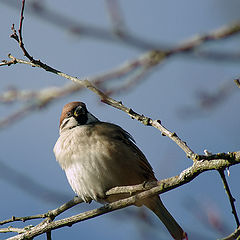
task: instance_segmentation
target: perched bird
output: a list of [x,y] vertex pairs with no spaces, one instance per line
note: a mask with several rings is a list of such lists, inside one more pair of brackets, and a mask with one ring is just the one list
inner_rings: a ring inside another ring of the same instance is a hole
[[[124,186],[140,184],[146,181],[156,181],[152,168],[144,155],[136,145],[131,135],[119,126],[111,123],[100,121],[88,111],[85,104],[81,102],[71,102],[64,106],[60,119],[60,135],[54,147],[54,152],[57,160],[62,168],[65,172],[70,185],[76,194],[86,202],[93,200],[100,202],[112,202],[124,198],[124,195],[113,195],[106,198],[105,192],[114,187],[119,186]],[[186,234],[164,206],[159,196],[152,196],[137,204],[137,206],[144,205],[155,213],[164,224],[174,239],[180,240],[187,238]]]

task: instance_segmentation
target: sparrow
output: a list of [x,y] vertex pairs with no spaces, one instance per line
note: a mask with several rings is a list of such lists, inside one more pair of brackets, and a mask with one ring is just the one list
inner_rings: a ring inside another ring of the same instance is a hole
[[[136,145],[132,136],[126,131],[119,126],[111,123],[101,121],[88,111],[86,105],[82,102],[70,102],[63,107],[60,119],[60,135],[53,149],[55,156],[61,167],[65,172],[69,183],[74,191],[83,201],[88,202],[94,200],[101,203],[110,203],[128,196],[120,195],[114,195],[106,197],[105,193],[110,189],[117,186],[126,186],[140,184],[149,181],[157,181],[151,166],[142,152]],[[164,206],[159,196],[154,195],[135,204],[138,206],[144,205],[156,214],[166,227],[175,240],[187,239],[187,235]]]

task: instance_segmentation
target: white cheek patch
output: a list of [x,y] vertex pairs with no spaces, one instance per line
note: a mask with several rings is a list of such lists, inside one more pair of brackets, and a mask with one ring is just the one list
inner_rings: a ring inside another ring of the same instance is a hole
[[77,126],[78,124],[78,123],[74,117],[72,117],[64,119],[60,127],[60,135],[64,130],[73,128]]
[[69,119],[64,119],[60,127],[60,129],[62,129],[66,126],[69,121]]

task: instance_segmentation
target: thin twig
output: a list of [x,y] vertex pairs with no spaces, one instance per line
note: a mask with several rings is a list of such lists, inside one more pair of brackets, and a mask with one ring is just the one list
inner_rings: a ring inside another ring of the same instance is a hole
[[207,113],[211,110],[217,108],[220,104],[224,102],[234,94],[238,89],[234,86],[233,82],[228,80],[229,81],[224,82],[216,88],[211,92],[206,90],[206,88],[202,90],[200,88],[196,94],[196,103],[191,103],[191,105],[185,106],[179,109],[179,116],[182,118],[189,119],[193,117],[199,117],[204,115],[204,112]]
[[[153,120],[150,118],[139,114],[131,109],[126,107],[120,102],[115,100],[109,96],[108,96],[103,92],[95,86],[94,87],[93,82],[102,81],[103,77],[99,78],[98,75],[95,79],[94,77],[88,80],[87,79],[83,80],[71,76],[53,68],[43,63],[39,59],[36,64],[34,60],[31,62],[16,58],[11,55],[8,56],[16,62],[27,64],[33,66],[42,68],[48,71],[68,79],[74,82],[83,86],[96,94],[100,97],[101,101],[126,113],[131,117],[139,121],[145,125],[150,125],[160,130],[162,134],[167,136],[173,140],[186,154],[190,158],[195,161],[196,154],[188,147],[186,143],[181,140],[176,133],[169,132],[169,130],[162,126],[160,120]],[[10,117],[11,122],[17,115],[17,117],[28,112],[30,110],[37,109],[38,107],[43,105],[41,101],[39,103],[38,101],[34,104],[29,106],[25,109],[21,110],[14,115]],[[54,99],[53,96],[49,97],[49,96],[44,100],[44,104],[47,104]],[[6,118],[0,122],[0,126],[6,125],[8,123]],[[108,76],[108,72],[106,75]]]
[[0,220],[0,225],[9,224],[7,223],[20,221],[24,222],[30,220],[45,218],[49,215],[45,214],[37,214],[39,215],[27,216],[21,217],[17,217],[13,216],[12,218],[1,221]]
[[240,52],[236,52],[236,50],[233,52],[226,52],[224,51],[222,52],[218,50],[216,53],[216,51],[204,50],[201,49],[191,53],[192,54],[187,55],[187,57],[195,59],[201,59],[209,61],[220,62],[228,62],[230,63],[239,62],[240,58]]
[[83,201],[82,199],[78,197],[74,197],[74,198],[66,203],[65,203],[59,207],[46,213],[52,220],[57,216],[64,212],[65,211],[80,203],[84,202]]
[[[99,81],[100,83],[105,76],[105,79],[118,76],[124,72],[127,73],[141,66],[145,66],[147,70],[148,69],[153,66],[157,65],[161,62],[166,58],[174,54],[179,53],[187,52],[194,49],[199,46],[203,43],[209,41],[216,40],[230,36],[236,33],[238,33],[239,29],[238,24],[234,24],[234,25],[226,27],[208,34],[198,37],[183,44],[171,50],[165,51],[161,51],[159,50],[155,51],[151,51],[128,64],[122,68],[115,72],[114,71],[99,77],[92,78],[88,80],[95,80],[95,85]],[[27,51],[24,46],[22,35],[24,5],[26,1],[22,0],[22,6],[21,15],[19,27],[19,38],[13,25],[12,29],[13,31],[12,37],[19,42],[20,47],[25,55],[30,61],[30,62],[18,59],[18,63],[31,64],[29,65],[40,67],[46,70],[71,80],[72,81],[79,83],[79,79],[74,78],[55,69],[43,63],[39,60],[35,60]],[[25,116],[27,112],[28,106],[18,112],[8,117],[11,119],[18,119],[14,116]],[[8,62],[6,61],[2,64],[7,65],[16,64],[16,59],[10,55],[11,61]],[[194,159],[193,151],[189,151],[186,155],[191,157],[192,154]],[[3,119],[2,123],[7,124],[7,119]],[[38,106],[30,108],[33,110],[38,108]],[[81,84],[84,85],[83,82],[82,80]]]
[[[158,48],[151,48],[154,49],[158,49],[147,53],[147,55],[151,56],[150,59],[152,61],[148,62],[153,66],[158,64],[163,60],[168,57],[179,53],[184,53],[195,50],[198,47],[207,42],[212,41],[220,40],[231,36],[240,32],[240,22],[239,24],[238,22],[231,25],[225,26],[218,29],[207,34],[198,36],[186,41],[178,46],[167,50],[161,50]],[[22,6],[20,22],[19,29],[19,41],[20,46],[23,51],[24,55],[30,60],[44,68],[40,61],[38,61],[34,60],[32,56],[28,53],[24,46],[22,38],[22,32],[23,18],[24,20],[23,14],[24,10],[25,0],[22,1]],[[14,24],[13,26],[13,31],[14,31],[13,35],[16,35],[16,31],[14,28]]]
[[222,169],[218,170],[218,171],[221,177],[224,187],[225,190],[228,196],[232,210],[232,215],[233,213],[236,223],[237,227],[239,227],[240,225],[239,219],[237,213],[234,202],[236,201],[232,195],[229,187],[225,176],[224,169]]
[[14,59],[13,59],[9,61],[3,60],[2,61],[0,64],[0,66],[7,66],[5,65],[10,66],[13,64],[16,64],[17,62],[16,63]]
[[105,90],[105,94],[108,95],[112,95],[121,94],[121,92],[124,92],[125,94],[129,91],[131,91],[131,89],[139,84],[145,77],[146,79],[147,74],[149,74],[150,70],[148,67],[145,67],[137,69],[133,75],[132,73],[130,77],[125,79],[123,83],[119,86],[113,87],[109,89]]
[[120,37],[126,33],[126,26],[121,9],[117,0],[105,0],[106,5],[109,15],[112,26],[112,30],[116,35],[120,35]]
[[20,18],[19,27],[18,34],[19,32],[19,38],[20,46],[22,44],[23,45],[22,33],[22,29],[24,17],[23,15],[25,6],[25,0],[22,0],[22,6]]
[[[78,35],[82,38],[84,36],[88,37],[92,37],[95,39],[101,39],[106,41],[110,41],[119,43],[123,43],[128,46],[137,48],[143,50],[158,49],[158,50],[162,49],[164,51],[168,49],[172,49],[172,47],[167,44],[163,44],[155,43],[151,41],[147,41],[143,39],[128,32],[127,34],[119,35],[115,35],[112,33],[112,29],[108,30],[100,27],[101,26],[94,26],[90,24],[79,23],[79,22],[46,8],[40,1],[32,1],[34,2],[28,1],[28,11],[33,14],[43,19],[49,23],[54,25],[60,28],[68,31],[76,35]],[[224,28],[220,28],[218,35],[218,38],[210,39],[214,41],[220,40],[229,36],[239,33],[240,22],[235,22],[228,25]],[[11,6],[18,8],[18,4],[11,1],[2,1],[6,4],[11,2]],[[210,56],[214,56],[214,52],[211,52]],[[203,52],[207,55],[206,51]],[[220,60],[218,57],[216,60]],[[185,53],[189,55],[186,51]],[[198,41],[198,39],[195,40]]]
[[[76,83],[78,83],[85,87],[99,96],[102,102],[103,102],[127,113],[130,117],[135,119],[139,121],[145,125],[150,125],[158,129],[162,132],[162,134],[167,136],[171,138],[173,140],[184,150],[188,157],[192,159],[193,160],[195,160],[196,154],[188,147],[186,143],[181,140],[176,134],[177,133],[172,133],[164,127],[161,124],[160,120],[157,120],[153,121],[152,119],[139,114],[132,110],[132,109],[128,108],[121,103],[108,96],[99,89],[92,84],[91,81],[87,80],[81,80],[77,78],[61,72],[45,64],[43,65],[47,66],[48,70],[56,74],[66,78]],[[16,62],[17,61],[19,60],[15,58]],[[94,79],[92,79],[92,82],[94,82]]]
[[172,140],[186,153],[186,156],[194,161],[195,161],[198,155],[194,153],[194,151],[188,146],[186,142],[182,141],[175,132],[172,132],[170,131],[162,125],[160,120],[154,120],[150,119],[149,123],[154,127],[161,131],[162,135],[165,136],[169,137]]
[[[28,101],[24,106],[13,113],[4,118],[0,119],[0,128],[5,127],[21,118],[25,117],[28,113],[41,109],[56,99],[74,92],[81,90],[83,86],[79,84],[69,84],[65,86],[60,88],[56,87],[52,88],[44,89],[36,93],[32,92],[32,93],[36,96],[30,100],[32,101]],[[0,98],[0,102],[2,100],[10,101],[15,97],[10,95],[6,96],[6,94],[4,98],[4,96]],[[16,98],[20,95],[15,95]]]
[[[134,204],[141,199],[143,199],[153,195],[168,191],[180,185],[182,185],[190,181],[204,171],[219,169],[239,163],[239,153],[235,153],[231,155],[235,157],[233,160],[229,155],[229,159],[220,159],[208,161],[196,161],[191,168],[187,169],[178,176],[158,182],[157,186],[131,197],[106,205],[101,208],[90,211],[68,218],[51,222],[44,221],[33,229],[31,229],[27,232],[11,239],[31,238],[41,234],[63,226],[68,226],[80,221],[104,214],[105,213]],[[22,3],[23,5],[21,13],[21,17],[19,31],[19,44],[25,55],[30,61],[33,64],[46,70],[54,73],[78,83],[99,95],[102,101],[125,112],[131,116],[144,124],[153,126],[160,130],[163,134],[168,136],[173,140],[185,151],[187,155],[194,160],[196,159],[196,155],[182,140],[178,138],[176,134],[169,131],[161,125],[160,120],[153,120],[147,117],[141,115],[126,107],[121,103],[109,97],[96,87],[88,80],[80,80],[63,73],[45,64],[38,60],[33,59],[25,49],[22,38],[22,29],[24,5],[25,1],[23,0]],[[208,41],[215,40],[229,36],[239,31],[239,29],[224,29],[219,32],[215,32],[211,34],[200,37],[192,41],[166,52],[160,51],[151,51],[145,60],[148,66],[152,67],[158,65],[165,58],[174,54],[192,51],[203,43]]]
[[34,215],[33,216],[17,217],[13,216],[12,218],[6,220],[0,221],[0,225],[3,225],[12,222],[21,221],[23,222],[36,219],[49,218],[51,219],[49,220],[54,220],[54,218],[62,213],[67,210],[78,204],[83,202],[81,198],[77,197],[74,197],[73,199],[63,204],[59,207],[50,211],[49,211],[46,213]]
[[2,233],[15,232],[20,234],[25,232],[27,231],[23,228],[17,228],[10,226],[6,228],[0,228],[0,233]]
[[227,38],[239,33],[240,31],[240,22],[236,22],[234,23],[229,25],[223,26],[209,33],[193,37],[192,39],[186,41],[186,42],[175,48],[175,50],[171,50],[172,54],[182,52],[187,52],[195,50],[195,48],[200,46],[208,42],[220,40]]

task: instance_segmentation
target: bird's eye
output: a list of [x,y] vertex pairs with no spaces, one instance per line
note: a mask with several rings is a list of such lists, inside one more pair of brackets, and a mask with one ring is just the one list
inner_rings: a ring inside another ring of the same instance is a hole
[[67,112],[67,117],[73,116],[72,115],[72,113],[71,112]]

